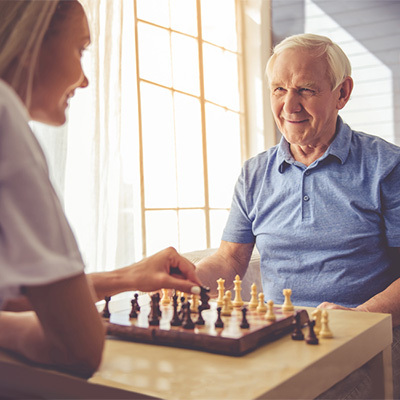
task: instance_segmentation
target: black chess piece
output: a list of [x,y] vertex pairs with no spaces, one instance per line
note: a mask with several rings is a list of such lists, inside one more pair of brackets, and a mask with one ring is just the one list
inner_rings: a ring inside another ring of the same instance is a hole
[[304,339],[304,335],[301,328],[301,314],[298,312],[297,312],[294,319],[292,323],[293,325],[293,331],[291,337],[294,340],[302,340]]
[[134,294],[134,298],[136,301],[136,312],[140,312],[140,306],[138,300],[139,294],[137,293]]
[[111,300],[111,296],[105,296],[105,306],[102,313],[102,317],[106,318],[110,318],[109,304],[110,300]]
[[185,311],[185,316],[184,321],[182,326],[184,329],[191,330],[195,328],[195,325],[191,318],[191,314],[190,305],[191,304],[187,303],[184,305]]
[[221,314],[221,307],[218,307],[217,310],[218,315],[217,319],[215,323],[215,327],[218,328],[223,328],[224,326],[224,322],[222,321]]
[[242,311],[242,321],[240,325],[240,328],[244,329],[248,329],[250,326],[248,322],[246,317],[247,309],[246,307],[243,307],[241,311]]
[[307,344],[316,345],[320,342],[319,341],[314,331],[315,321],[316,320],[311,320],[308,322],[309,332],[309,333],[306,339],[306,342]]
[[137,299],[131,299],[131,311],[129,315],[130,318],[137,318],[138,314],[137,313]]
[[201,306],[199,306],[198,310],[198,314],[199,314],[198,318],[195,324],[197,325],[201,325],[201,326],[205,325],[205,319],[204,321],[202,314],[203,308],[202,304]]
[[179,316],[178,309],[178,305],[177,301],[178,297],[175,293],[173,296],[173,317],[170,322],[170,325],[173,326],[180,326],[182,325],[182,321]]
[[210,297],[208,294],[210,292],[210,288],[206,287],[201,287],[200,296],[201,303],[202,307],[203,310],[208,309],[210,309],[210,307],[209,303]]
[[158,326],[159,324],[160,315],[159,308],[159,301],[160,297],[156,294],[151,296],[151,309],[148,319],[149,317],[149,325],[152,326]]

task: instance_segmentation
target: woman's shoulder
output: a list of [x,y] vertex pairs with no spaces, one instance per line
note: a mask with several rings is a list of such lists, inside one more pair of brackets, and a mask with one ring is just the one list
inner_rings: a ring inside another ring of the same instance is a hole
[[13,88],[9,84],[4,81],[0,79],[0,113],[3,114],[3,113],[12,114],[17,117],[21,118],[26,122],[30,121],[29,114],[25,106],[20,98]]

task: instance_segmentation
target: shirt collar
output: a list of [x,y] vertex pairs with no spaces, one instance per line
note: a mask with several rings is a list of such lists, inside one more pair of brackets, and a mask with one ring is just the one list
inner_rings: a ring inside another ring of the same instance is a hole
[[[348,156],[350,149],[351,135],[352,131],[348,125],[344,123],[339,115],[337,118],[337,123],[336,127],[337,131],[335,137],[333,141],[324,154],[319,160],[320,161],[330,156],[334,156],[339,160],[341,164],[344,164]],[[278,147],[278,169],[280,173],[283,173],[287,167],[295,162],[290,150],[289,144],[283,136],[282,137]]]

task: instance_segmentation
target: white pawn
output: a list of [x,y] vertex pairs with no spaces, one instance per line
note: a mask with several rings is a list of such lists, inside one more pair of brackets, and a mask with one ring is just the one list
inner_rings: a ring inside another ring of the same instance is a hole
[[163,305],[168,305],[170,304],[170,300],[169,296],[168,289],[161,289],[162,293],[162,297],[160,302],[162,306]]
[[226,291],[225,295],[228,299],[228,304],[229,308],[232,312],[233,309],[233,306],[231,298],[232,296],[232,294],[230,290],[229,290],[227,291]]
[[255,283],[254,282],[251,286],[251,298],[249,303],[248,306],[250,310],[254,310],[256,309],[258,304],[257,293],[257,288]]
[[222,307],[224,303],[224,299],[223,301],[225,291],[224,284],[225,280],[221,278],[220,277],[217,281],[218,286],[217,290],[218,292],[217,305],[218,307]]
[[240,276],[238,275],[236,275],[234,282],[235,299],[234,299],[232,303],[234,308],[240,308],[244,305],[244,301],[242,300],[241,293],[241,283]]
[[317,309],[312,312],[312,319],[315,320],[314,333],[318,336],[321,329],[321,309]]
[[258,297],[259,301],[256,310],[258,313],[263,314],[267,311],[267,306],[265,304],[264,299],[264,295],[263,293],[259,293]]
[[290,297],[292,293],[292,290],[290,289],[283,289],[283,295],[285,296],[285,300],[282,306],[282,311],[286,312],[290,312],[294,310],[294,307],[291,301],[291,299]]
[[[222,308],[221,311],[221,315],[224,316],[230,316],[231,314],[231,309],[229,304],[230,302],[229,296],[226,293],[223,299],[224,303]],[[230,294],[230,291],[229,292]]]
[[329,328],[328,323],[328,314],[327,310],[323,310],[322,312],[321,323],[321,329],[319,333],[319,337],[322,338],[332,338],[333,336],[333,335]]
[[190,308],[191,312],[196,313],[198,312],[199,302],[199,295],[193,294],[191,296],[191,304]]
[[275,321],[276,319],[276,315],[275,315],[273,310],[274,302],[271,300],[270,299],[267,303],[267,305],[268,309],[266,314],[265,315],[265,319],[269,321]]

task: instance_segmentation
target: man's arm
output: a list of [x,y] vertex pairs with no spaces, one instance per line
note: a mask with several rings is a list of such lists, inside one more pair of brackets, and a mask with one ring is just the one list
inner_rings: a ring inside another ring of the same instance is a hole
[[254,243],[246,243],[246,244],[221,241],[221,244],[218,250],[212,255],[200,261],[197,265],[197,273],[203,285],[210,287],[212,296],[213,295],[217,294],[217,285],[216,281],[220,278],[225,279],[225,288],[229,289],[233,286],[233,282],[236,275],[243,277],[247,269],[252,253],[254,247]]
[[[392,314],[392,321],[393,327],[400,325],[400,277],[390,285],[384,290],[365,302],[352,310],[361,311],[373,312],[388,313]],[[333,303],[325,302],[319,305],[318,308],[339,309],[346,309],[346,308]],[[396,248],[395,251],[400,260],[400,248]]]

